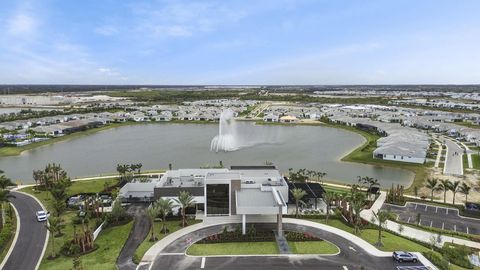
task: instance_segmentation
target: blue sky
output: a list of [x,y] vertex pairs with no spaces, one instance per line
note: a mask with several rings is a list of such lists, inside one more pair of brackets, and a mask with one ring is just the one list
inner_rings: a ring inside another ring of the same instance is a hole
[[480,1],[414,0],[353,1],[331,0],[272,0],[166,1],[60,0],[16,1],[0,0],[0,83],[121,84],[365,84],[438,83],[480,83]]

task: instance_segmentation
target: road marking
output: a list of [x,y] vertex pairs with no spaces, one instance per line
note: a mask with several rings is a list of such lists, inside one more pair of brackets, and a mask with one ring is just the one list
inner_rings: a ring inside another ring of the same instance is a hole
[[201,263],[201,267],[199,268],[203,269],[205,266],[205,262],[206,258],[204,257],[202,257]]
[[350,249],[355,252],[356,252],[356,249],[351,246],[349,246],[349,250]]
[[448,215],[448,208],[446,208],[446,215]]
[[410,216],[407,221],[407,223],[409,223],[411,218]]
[[343,268],[344,270],[348,270],[348,267],[347,266],[343,266]]
[[444,222],[442,222],[442,230],[444,230]]
[[436,214],[438,211],[438,207],[436,207],[436,212],[435,210]]
[[469,227],[467,225],[466,229],[468,235],[469,233]]
[[458,231],[456,229],[456,224],[454,224],[454,231]]
[[415,208],[414,208],[416,211],[418,204],[415,204]]
[[428,206],[429,205],[425,205],[425,212],[427,212]]
[[433,220],[432,219],[430,226],[431,228],[433,224]]

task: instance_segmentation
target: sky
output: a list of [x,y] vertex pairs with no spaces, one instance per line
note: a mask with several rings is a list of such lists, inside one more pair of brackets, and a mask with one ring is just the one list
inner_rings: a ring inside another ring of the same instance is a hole
[[339,84],[480,84],[480,0],[350,0],[200,0],[196,1],[170,0],[145,1],[141,0],[36,0],[0,0],[0,84],[227,84],[231,85],[300,84],[314,85]]

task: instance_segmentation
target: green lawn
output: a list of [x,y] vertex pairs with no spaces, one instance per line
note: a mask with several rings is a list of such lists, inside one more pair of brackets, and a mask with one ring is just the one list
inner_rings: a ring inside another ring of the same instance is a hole
[[[127,239],[133,224],[133,222],[124,225],[108,228],[101,232],[95,243],[100,247],[93,252],[80,257],[83,269],[96,270],[117,270],[115,263],[118,256],[123,246]],[[44,258],[40,266],[40,270],[60,270],[71,269],[73,265],[73,258],[62,256],[54,260],[49,260]]]
[[[16,231],[17,227],[17,217],[15,214],[15,212],[14,212],[12,220],[11,218],[11,222],[10,235],[8,241],[6,241],[5,245],[1,246],[0,249],[1,250],[0,255],[0,264],[4,259],[9,250],[15,236]],[[4,227],[3,229],[8,229],[8,227]],[[4,210],[7,211],[7,209]]]
[[[151,235],[150,231],[147,236],[137,249],[134,255],[133,260],[135,263],[140,263],[141,259],[148,249],[154,245],[156,243],[149,241]],[[168,221],[167,220],[166,225],[169,230],[169,233],[171,233],[181,229],[181,221],[177,220],[172,220],[174,221]],[[154,224],[154,232],[155,236],[159,239],[163,239],[166,235],[160,232],[162,225],[160,224],[162,223],[157,220]],[[191,225],[201,222],[198,220],[189,220],[188,224]]]
[[422,164],[418,164],[392,161],[373,158],[373,152],[376,148],[376,142],[380,137],[379,135],[360,130],[356,128],[337,124],[326,124],[329,126],[340,128],[354,132],[359,134],[363,136],[367,141],[361,146],[354,150],[346,156],[342,158],[342,161],[353,162],[375,165],[392,167],[404,169],[411,171],[415,174],[414,180],[411,186],[406,189],[407,192],[413,192],[413,186],[422,187],[426,178],[427,170],[426,171],[427,166]]
[[339,248],[335,245],[327,241],[298,241],[294,242],[290,241],[288,243],[292,253],[295,254],[318,254],[327,255],[336,254],[339,252]]
[[221,255],[255,255],[278,254],[279,252],[276,242],[271,242],[246,242],[224,243],[202,244],[194,244],[186,250],[188,255],[198,256]]
[[344,188],[333,186],[326,185],[322,185],[322,187],[326,190],[324,191],[335,193],[346,193],[350,192],[350,188]]
[[480,155],[476,154],[472,154],[472,158],[473,168],[475,169],[479,169],[480,171]]
[[469,168],[468,163],[468,159],[467,155],[463,155],[462,157],[463,167],[464,169],[468,169]]

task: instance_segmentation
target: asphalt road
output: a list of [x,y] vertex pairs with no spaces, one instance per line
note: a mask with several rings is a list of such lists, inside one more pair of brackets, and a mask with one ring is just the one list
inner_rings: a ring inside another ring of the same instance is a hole
[[17,210],[20,218],[20,229],[18,238],[13,250],[8,259],[3,269],[8,270],[20,269],[25,270],[34,270],[41,257],[43,249],[46,239],[47,231],[45,226],[46,222],[37,222],[35,212],[42,209],[39,203],[31,197],[18,192],[11,192],[11,195],[16,196],[10,200]]
[[133,228],[126,242],[121,251],[117,260],[117,268],[120,270],[135,270],[137,266],[132,259],[138,246],[143,242],[150,230],[150,223],[148,218],[146,217],[145,212],[146,204],[141,204],[137,205],[135,204],[128,207],[127,213],[133,216],[135,220]]
[[464,151],[465,150],[456,143],[449,139],[445,139],[445,145],[447,146],[447,150],[446,155],[447,155],[444,169],[444,174],[451,175],[463,175],[463,161],[462,156]]
[[331,242],[338,246],[341,251],[336,255],[276,256],[234,256],[198,257],[187,256],[184,254],[189,245],[205,237],[223,231],[223,225],[210,227],[202,229],[182,237],[169,245],[156,257],[151,269],[243,269],[264,269],[268,268],[277,269],[340,269],[344,270],[363,269],[397,269],[397,266],[406,267],[412,267],[412,269],[422,269],[422,263],[395,263],[391,257],[376,257],[369,254],[364,250],[347,239],[331,233],[315,228],[291,224],[284,224],[284,229],[291,231],[308,232],[318,237]]
[[383,205],[382,209],[387,209],[394,213],[398,214],[398,220],[405,222],[415,224],[417,223],[417,214],[420,213],[420,224],[424,226],[438,228],[446,230],[468,233],[469,234],[480,234],[480,220],[476,219],[461,217],[459,214],[458,209],[440,207],[431,205],[408,202],[405,207],[387,204]]

